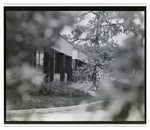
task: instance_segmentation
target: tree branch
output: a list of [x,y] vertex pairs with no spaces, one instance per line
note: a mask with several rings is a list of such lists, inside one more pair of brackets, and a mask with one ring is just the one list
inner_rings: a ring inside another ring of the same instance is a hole
[[93,13],[94,15],[98,15],[93,11],[90,12]]
[[[85,15],[89,14],[90,12],[89,10],[88,12],[81,14],[76,17],[74,18],[76,19],[74,19],[76,23],[80,22],[84,19]],[[80,20],[77,20],[77,18],[80,18]]]

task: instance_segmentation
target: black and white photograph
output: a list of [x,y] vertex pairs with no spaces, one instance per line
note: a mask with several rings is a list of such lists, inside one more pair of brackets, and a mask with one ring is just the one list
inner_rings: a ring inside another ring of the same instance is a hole
[[4,6],[4,68],[5,66],[4,107],[5,111],[4,116],[4,124],[38,123],[43,124],[89,124],[113,124],[111,123],[120,124],[146,124],[146,52],[146,6],[131,6],[133,7],[123,6],[75,6],[71,7],[67,6],[51,6],[43,7],[39,6],[31,7],[22,7]]

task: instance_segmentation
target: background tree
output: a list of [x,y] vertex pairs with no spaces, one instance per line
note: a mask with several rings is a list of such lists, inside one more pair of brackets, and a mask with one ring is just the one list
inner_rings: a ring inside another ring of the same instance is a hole
[[[114,17],[112,17],[113,12],[107,11],[89,11],[81,14],[77,17],[75,18],[75,22],[79,22],[82,21],[86,14],[93,14],[91,18],[86,26],[77,26],[77,29],[74,30],[73,36],[72,38],[74,42],[78,41],[78,43],[84,41],[85,52],[89,58],[89,61],[91,65],[91,67],[90,71],[92,71],[92,75],[91,77],[93,82],[93,86],[97,88],[96,83],[98,75],[102,70],[106,70],[108,67],[112,62],[116,52],[118,45],[112,40],[110,40],[112,37],[122,32],[125,32],[125,26],[120,22],[118,18]],[[84,38],[80,36],[82,36],[83,33],[85,36]]]

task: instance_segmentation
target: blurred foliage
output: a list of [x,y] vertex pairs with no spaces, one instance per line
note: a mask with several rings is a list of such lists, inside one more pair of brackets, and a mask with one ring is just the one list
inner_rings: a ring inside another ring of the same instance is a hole
[[[95,65],[99,64],[99,71],[103,70],[104,75],[105,74],[109,73],[111,77],[116,80],[114,82],[105,80],[98,86],[105,96],[106,108],[109,112],[108,120],[117,121],[121,120],[125,121],[134,120],[140,120],[145,121],[144,103],[145,105],[145,85],[144,83],[145,79],[144,75],[145,71],[145,58],[144,54],[145,50],[145,46],[144,39],[145,41],[144,24],[144,12],[136,11],[106,12],[92,11],[96,18],[91,19],[88,25],[84,27],[85,31],[81,29],[83,33],[89,34],[84,38],[80,38],[81,34],[78,34],[78,39],[81,43],[82,40],[85,41],[85,47],[89,46],[89,49],[86,48],[87,52],[85,51],[89,58],[91,65],[94,65],[90,67],[91,71],[93,67],[93,75],[96,82],[96,75],[98,70]],[[111,47],[109,48],[111,42],[109,42],[113,36],[119,34],[123,34],[123,33],[127,34],[128,38],[121,43],[121,45],[117,45],[113,40],[112,43],[115,43],[115,48]],[[74,73],[74,77],[78,80],[85,79],[90,74],[85,72],[89,70],[89,66],[82,66],[78,71]],[[100,13],[102,17],[98,23],[98,13]],[[79,17],[82,22],[85,13],[83,13],[83,18],[81,14]],[[97,92],[97,96],[101,93]],[[112,100],[111,102],[107,102],[108,100]],[[108,29],[104,27],[109,26]],[[77,34],[80,31],[76,31]],[[125,87],[121,87],[123,82],[123,86]],[[109,35],[104,35],[104,33],[107,34]],[[114,52],[111,54],[112,50]],[[87,13],[91,13],[90,11]],[[97,29],[97,31],[93,30]]]
[[59,33],[63,28],[66,24],[71,26],[71,20],[68,20],[72,17],[69,12],[53,11],[6,11],[6,57],[7,61],[6,63],[6,67],[12,67],[12,65],[18,65],[22,63],[22,60],[24,63],[24,60],[27,56],[28,60],[26,62],[30,59],[32,55],[31,54],[39,48],[43,48],[45,46],[50,46],[54,45],[59,35]]
[[[31,86],[34,85],[39,85],[39,83],[43,80],[37,76],[37,72],[38,72],[35,68],[35,63],[36,65],[35,58],[35,53],[39,48],[42,49],[45,47],[58,46],[60,46],[55,44],[59,36],[59,32],[63,29],[65,25],[71,26],[72,25],[71,20],[73,16],[72,12],[66,11],[17,11],[13,10],[15,11],[6,11],[5,13],[6,19],[5,23],[6,27],[6,36],[5,42],[6,56],[6,90],[7,88],[8,87],[12,87],[16,90],[16,94],[20,94],[22,101],[30,100],[29,99],[30,97],[28,91],[29,91]],[[7,96],[6,94],[6,98],[7,100]]]
[[[124,83],[129,87],[124,87],[127,89],[121,89],[118,85],[114,83],[108,82],[103,81],[104,85],[103,89],[108,91],[106,91],[106,93],[111,92],[111,95],[114,95],[114,99],[107,109],[110,111],[110,120],[116,120],[114,121],[123,120],[127,120],[125,121],[133,120],[137,120],[144,121],[145,119],[144,105],[145,103],[145,83],[144,85],[145,79],[145,75],[144,77],[145,69],[145,59],[144,54],[145,48],[144,41],[145,37],[144,30],[144,15],[141,14],[144,12],[140,12],[136,11],[138,12],[120,12],[115,14],[116,17],[123,18],[124,20],[123,24],[125,25],[128,30],[129,37],[123,42],[123,44],[118,51],[116,56],[114,60],[114,64],[112,65],[112,69],[113,73],[112,76],[116,78],[119,82],[124,82],[122,81],[126,79],[128,82]],[[136,22],[138,18],[139,23],[136,23]],[[118,86],[117,90],[116,86]],[[118,106],[116,109],[116,105]]]
[[[84,71],[86,67],[79,68],[78,72],[75,75],[78,81],[80,76],[83,80],[87,75],[88,79],[93,73],[94,80],[98,69],[99,71],[104,70],[103,73],[110,73],[117,81],[103,81],[100,85],[101,90],[105,96],[104,102],[105,106],[104,118],[101,117],[101,111],[95,111],[91,114],[86,116],[86,109],[83,109],[82,113],[85,113],[84,120],[130,121],[145,121],[145,85],[144,81],[145,79],[144,75],[145,69],[145,58],[144,54],[145,48],[145,43],[143,43],[145,39],[144,28],[144,17],[143,12],[135,11],[108,12],[106,11],[89,11],[80,15],[74,20],[77,22],[81,21],[87,13],[92,13],[95,17],[90,20],[88,26],[75,29],[73,33],[73,39],[81,41],[86,41],[86,46],[89,53],[88,58],[91,53],[91,67],[87,67],[86,71]],[[7,87],[16,86],[16,92],[22,96],[23,102],[29,100],[29,94],[44,94],[70,96],[81,96],[86,93],[71,88],[65,83],[60,84],[54,83],[44,83],[39,87],[35,87],[39,80],[35,78],[36,70],[32,69],[31,65],[26,58],[32,59],[31,53],[39,47],[50,46],[57,40],[58,32],[62,29],[65,24],[69,24],[70,19],[69,15],[66,15],[67,12],[37,12],[19,11],[17,12],[13,11],[6,13],[6,71]],[[123,46],[118,47],[115,42],[108,42],[111,38],[120,33],[126,33],[129,37],[123,42]],[[122,86],[122,79],[126,79],[127,77],[129,82]],[[85,38],[80,38],[81,34],[86,32],[87,34]],[[30,89],[29,84],[35,85],[33,89]],[[130,78],[129,73],[134,70],[134,73]],[[120,18],[123,22],[119,23]],[[92,74],[90,69],[94,70]],[[97,69],[94,65],[98,65]],[[75,112],[77,113],[81,116],[79,112]]]

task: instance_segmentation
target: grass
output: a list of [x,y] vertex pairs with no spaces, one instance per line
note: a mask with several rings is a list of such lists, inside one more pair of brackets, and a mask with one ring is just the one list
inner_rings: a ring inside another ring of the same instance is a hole
[[7,104],[7,109],[12,110],[17,110],[28,109],[45,108],[60,107],[67,106],[78,105],[82,102],[84,101],[88,103],[93,102],[98,100],[100,100],[95,97],[83,95],[84,96],[63,96],[41,95],[43,94],[35,95],[29,95],[29,97],[30,97],[28,101],[23,101],[22,96],[17,92],[17,88],[16,87],[6,88],[6,100],[8,101]]
[[[7,109],[12,110],[28,109],[45,108],[60,107],[67,106],[78,105],[82,102],[84,101],[88,103],[90,103],[96,101],[108,99],[106,98],[110,96],[108,95],[102,91],[95,91],[97,92],[96,96],[92,96],[88,94],[83,92],[83,89],[87,88],[87,84],[83,83],[85,84],[78,83],[76,84],[72,84],[72,87],[62,83],[61,85],[56,85],[56,83],[52,83],[54,84],[42,84],[45,86],[41,86],[43,91],[44,92],[48,92],[44,95],[43,93],[33,94],[28,95],[29,99],[28,101],[24,101],[22,98],[22,95],[19,94],[17,90],[17,87],[11,87],[6,89],[6,100],[8,101],[7,104]],[[112,81],[112,84],[114,84],[115,88],[119,90],[119,89],[124,91],[122,92],[125,93],[125,91],[130,91],[131,87],[127,85],[114,81]],[[40,92],[40,88],[38,91]]]

